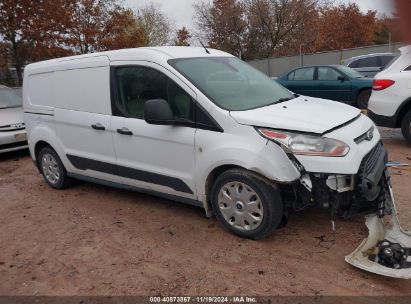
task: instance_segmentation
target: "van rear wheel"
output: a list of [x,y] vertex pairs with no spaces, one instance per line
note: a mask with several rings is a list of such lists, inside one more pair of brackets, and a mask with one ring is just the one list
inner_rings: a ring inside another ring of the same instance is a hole
[[213,186],[211,192],[211,196],[212,206],[215,214],[220,223],[229,231],[241,237],[253,239],[260,239],[268,235],[281,224],[284,212],[283,205],[280,194],[276,186],[257,174],[246,170],[238,169],[232,169],[223,173],[218,177]]
[[402,133],[407,142],[411,144],[411,109],[405,116],[402,121]]
[[59,157],[55,151],[49,147],[44,147],[38,154],[38,159],[40,170],[42,174],[44,179],[49,186],[55,189],[63,189],[71,184],[71,179],[67,176],[67,172]]

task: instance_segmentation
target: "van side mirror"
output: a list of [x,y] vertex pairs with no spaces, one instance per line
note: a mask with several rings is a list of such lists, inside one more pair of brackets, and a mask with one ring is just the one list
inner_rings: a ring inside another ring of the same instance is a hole
[[145,121],[149,124],[160,125],[174,125],[175,121],[173,114],[169,105],[167,101],[163,99],[152,99],[154,100],[149,100],[145,102],[144,109],[144,117]]
[[337,80],[341,81],[342,82],[343,82],[347,79],[343,76],[342,75],[338,76]]

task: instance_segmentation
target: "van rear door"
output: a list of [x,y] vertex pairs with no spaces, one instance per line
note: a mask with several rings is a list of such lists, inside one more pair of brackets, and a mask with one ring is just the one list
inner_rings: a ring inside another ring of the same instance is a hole
[[54,89],[55,107],[54,117],[57,139],[63,148],[65,158],[69,165],[68,172],[119,183],[112,135],[111,120],[109,59],[105,56],[78,59],[64,61],[59,65],[55,73]]

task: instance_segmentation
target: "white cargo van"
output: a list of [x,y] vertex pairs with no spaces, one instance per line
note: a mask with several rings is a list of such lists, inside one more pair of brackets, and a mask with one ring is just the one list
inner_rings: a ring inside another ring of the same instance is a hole
[[[203,207],[209,216],[214,213],[225,228],[239,236],[257,239],[265,236],[284,223],[289,209],[300,210],[315,206],[329,209],[333,216],[351,217],[360,213],[370,214],[370,233],[385,231],[382,218],[390,215],[396,220],[386,166],[387,154],[375,125],[357,109],[337,102],[295,95],[245,63],[231,55],[217,50],[189,47],[161,47],[123,50],[58,59],[28,65],[25,70],[23,97],[26,124],[31,155],[47,183],[53,188],[62,189],[74,178],[153,194]],[[408,234],[401,232],[399,227],[394,232],[400,236],[393,239],[391,229],[369,242],[357,249],[368,255],[354,253],[346,259],[354,265],[364,268],[374,265],[372,271],[393,276],[411,276],[406,255],[397,253],[411,246]],[[396,252],[395,259],[388,254],[389,250]]]

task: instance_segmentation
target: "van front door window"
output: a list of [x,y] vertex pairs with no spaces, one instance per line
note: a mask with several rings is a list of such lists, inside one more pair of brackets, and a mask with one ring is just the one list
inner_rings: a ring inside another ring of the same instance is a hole
[[161,72],[151,68],[139,66],[129,66],[125,67],[120,67],[116,69],[117,88],[117,101],[122,110],[132,117],[144,119],[144,105],[146,101],[154,99],[165,99],[169,104],[175,117],[178,118],[193,120],[193,104],[190,96],[173,81]]

